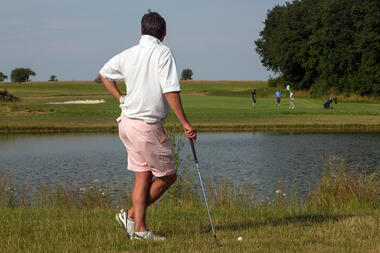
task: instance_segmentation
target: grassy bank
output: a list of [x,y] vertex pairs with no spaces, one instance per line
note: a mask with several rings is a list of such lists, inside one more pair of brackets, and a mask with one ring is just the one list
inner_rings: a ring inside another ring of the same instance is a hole
[[[288,110],[288,99],[285,95],[279,108],[275,106],[274,89],[267,87],[266,83],[260,82],[193,82],[182,82],[182,95],[184,107],[190,121],[200,130],[217,131],[332,131],[380,131],[380,104],[377,100],[358,98],[353,101],[351,97],[345,101],[338,100],[338,103],[333,110],[323,110],[322,106],[326,98],[315,99],[309,97],[307,93],[303,92],[296,93],[296,110]],[[21,99],[18,102],[0,103],[0,132],[104,132],[115,131],[117,127],[115,120],[120,113],[117,102],[108,94],[103,85],[89,82],[78,83],[72,82],[54,83],[0,84],[0,88],[6,88],[8,92]],[[46,103],[74,100],[84,100],[86,99],[105,100],[105,103],[97,104],[71,104],[59,105]],[[253,110],[251,106],[250,90],[256,88],[258,93],[257,107]],[[179,123],[171,113],[166,121],[166,126],[172,126]],[[119,84],[121,90],[125,90],[122,84]]]
[[[186,204],[179,207],[165,205],[165,208],[155,207],[150,209],[148,221],[152,230],[169,238],[165,243],[150,243],[130,241],[113,218],[116,210],[106,209],[81,210],[58,208],[13,209],[1,208],[0,215],[8,222],[2,226],[1,238],[2,252],[132,252],[374,252],[380,252],[379,232],[380,213],[373,211],[365,213],[356,212],[335,214],[323,214],[307,212],[301,212],[294,214],[266,211],[259,209],[225,208],[219,211],[213,210],[220,247],[215,246],[207,224],[207,214],[196,210],[204,210],[203,206]],[[236,241],[239,236],[244,237],[242,242]],[[162,213],[167,215],[171,218],[164,218]]]
[[[254,189],[246,187],[235,188],[221,183],[213,191],[208,190],[210,205],[220,247],[215,246],[203,201],[197,190],[190,186],[194,183],[191,173],[185,170],[181,173],[178,181],[161,201],[148,208],[148,223],[151,230],[169,239],[162,243],[151,243],[136,241],[130,241],[114,219],[115,212],[121,207],[127,206],[130,201],[130,196],[111,200],[107,186],[96,182],[80,187],[59,185],[50,187],[42,187],[39,193],[33,196],[32,201],[25,201],[25,192],[17,195],[6,175],[0,176],[0,209],[1,223],[0,238],[1,252],[380,252],[380,226],[379,174],[360,174],[344,169],[344,164],[339,160],[330,160],[321,181],[305,200],[298,200],[284,189],[278,189],[273,197],[264,201],[259,201],[254,198]],[[239,236],[244,237],[242,242],[236,241]],[[121,196],[124,191],[120,189]]]

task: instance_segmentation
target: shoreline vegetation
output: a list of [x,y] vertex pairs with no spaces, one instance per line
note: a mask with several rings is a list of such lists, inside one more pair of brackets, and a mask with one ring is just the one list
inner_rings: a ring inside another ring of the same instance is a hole
[[[199,131],[207,132],[228,131],[302,133],[325,132],[380,132],[380,99],[375,97],[344,96],[338,95],[338,104],[333,104],[334,109],[327,110],[323,109],[323,104],[328,97],[317,98],[311,97],[308,91],[295,91],[295,103],[296,107],[293,111],[288,109],[289,98],[284,88],[279,89],[283,92],[280,108],[275,106],[274,92],[276,88],[267,86],[267,82],[261,81],[181,81],[182,99],[186,113],[189,119]],[[103,85],[99,83],[82,81],[60,82],[31,82],[19,84],[11,83],[0,83],[0,89],[18,98],[16,102],[0,102],[0,133],[87,133],[100,132],[104,133],[117,131],[117,125],[115,120],[120,112],[117,102],[107,92]],[[104,104],[50,104],[73,100],[105,100]],[[174,128],[179,124],[171,112],[165,122],[165,127]],[[257,102],[255,110],[251,106],[252,101],[250,93],[255,88],[257,92]],[[121,91],[125,91],[124,85],[121,81],[118,85]]]
[[[0,212],[1,220],[0,243],[3,252],[253,252],[379,252],[380,248],[380,199],[380,176],[378,172],[360,173],[346,168],[342,159],[331,159],[327,162],[322,178],[304,199],[300,199],[281,183],[264,201],[255,198],[254,185],[234,186],[224,182],[214,183],[210,181],[206,182],[209,203],[220,247],[215,246],[203,200],[193,173],[185,166],[181,167],[177,181],[158,203],[154,204],[148,208],[148,223],[153,231],[169,239],[162,243],[130,241],[125,232],[114,220],[114,214],[120,209],[130,205],[131,200],[123,188],[117,189],[116,197],[112,199],[110,190],[115,188],[115,184],[94,179],[83,185],[41,185],[38,192],[31,193],[31,187],[27,185],[18,189],[12,185],[10,176],[0,172]],[[237,241],[238,236],[243,236],[243,241]]]
[[[260,126],[244,125],[218,126],[196,125],[197,130],[204,133],[209,132],[248,132],[271,133],[345,133],[380,133],[380,125],[364,125],[359,124],[337,125],[320,125],[269,125]],[[117,133],[119,129],[115,126],[95,127],[80,127],[76,126],[72,127],[53,127],[49,126],[37,127],[8,127],[0,128],[0,134],[42,134],[79,133],[88,134],[95,133]],[[179,133],[181,130],[175,125],[166,125],[166,129],[176,129]]]

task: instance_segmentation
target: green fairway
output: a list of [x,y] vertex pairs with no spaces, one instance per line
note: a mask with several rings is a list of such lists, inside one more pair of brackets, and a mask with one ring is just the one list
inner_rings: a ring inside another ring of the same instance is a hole
[[[325,98],[317,99],[311,98],[304,92],[295,93],[295,110],[288,110],[289,99],[284,91],[280,107],[275,106],[274,90],[261,82],[185,82],[181,83],[183,104],[189,120],[200,130],[233,130],[240,131],[261,130],[288,131],[341,130],[380,131],[380,103],[364,101],[338,101],[333,110],[324,110],[323,105]],[[114,131],[117,126],[115,120],[120,113],[117,101],[109,95],[103,85],[89,82],[77,83],[60,83],[4,84],[0,84],[0,88],[6,88],[8,92],[20,98],[19,102],[7,103],[1,102],[0,117],[0,128],[3,132],[17,131]],[[85,99],[94,100],[104,99],[106,103],[96,104],[77,104],[55,105],[46,103]],[[251,97],[250,90],[257,88],[258,97],[255,110],[251,106]],[[167,126],[179,124],[172,113],[165,122]],[[125,88],[123,84],[119,84],[120,89],[124,92]]]

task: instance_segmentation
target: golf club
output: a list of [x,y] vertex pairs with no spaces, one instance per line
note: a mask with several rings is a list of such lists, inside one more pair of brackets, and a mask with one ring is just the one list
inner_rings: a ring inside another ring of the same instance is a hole
[[205,202],[206,207],[208,214],[212,230],[216,245],[220,246],[219,245],[216,238],[216,235],[213,223],[210,212],[207,199],[204,188],[200,172],[198,164],[198,161],[194,145],[193,139],[191,138],[189,139],[193,155],[195,163],[199,178]]

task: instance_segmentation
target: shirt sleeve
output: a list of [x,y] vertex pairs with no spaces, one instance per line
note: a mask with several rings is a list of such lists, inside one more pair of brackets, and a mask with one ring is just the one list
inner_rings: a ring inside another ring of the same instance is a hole
[[174,57],[171,52],[169,48],[162,53],[162,54],[159,60],[159,75],[160,83],[163,93],[173,92],[177,92],[181,91],[179,82],[178,78],[176,65]]
[[113,81],[119,80],[123,80],[124,78],[124,77],[121,72],[119,59],[120,61],[120,55],[115,55],[117,56],[112,57],[103,67],[99,72],[103,77]]

